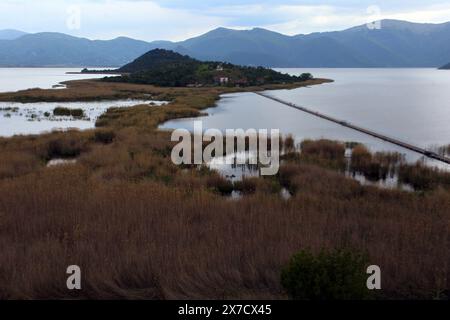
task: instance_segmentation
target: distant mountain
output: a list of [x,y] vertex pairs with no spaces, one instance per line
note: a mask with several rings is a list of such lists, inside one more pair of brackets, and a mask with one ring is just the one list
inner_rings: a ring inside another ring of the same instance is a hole
[[4,30],[0,30],[0,40],[13,40],[19,38],[27,33],[17,30],[10,29],[6,29]]
[[333,32],[318,34],[313,34],[305,38],[328,36],[335,40],[341,45],[346,47],[352,54],[356,58],[361,59],[361,67],[437,67],[447,62],[450,54],[450,23],[436,24],[420,24],[394,20],[383,20],[381,23],[381,29],[370,30],[365,25],[338,32]]
[[194,57],[201,59],[217,59],[239,64],[259,65],[277,67],[437,67],[447,62],[450,51],[450,23],[438,24],[419,24],[393,20],[382,20],[380,29],[371,30],[365,25],[352,28],[343,31],[316,33],[306,35],[288,36],[258,28],[250,30],[232,30],[221,28],[212,31],[201,36],[178,43],[182,47]]
[[13,40],[0,40],[0,66],[25,67],[50,66],[59,66],[74,67],[85,66],[108,67],[117,67],[126,64],[149,50],[162,45],[158,43],[153,44],[128,38],[122,37],[107,41],[95,40],[95,41],[83,38],[79,38],[59,33],[38,33],[36,34],[29,34]]
[[445,65],[439,68],[439,69],[444,70],[450,70],[450,63],[449,63]]
[[313,77],[308,73],[297,76],[291,76],[287,74],[278,72],[268,68],[240,66],[227,63],[208,61],[201,61],[169,50],[159,49],[155,49],[150,51],[128,64],[117,70],[123,76],[105,78],[104,81],[133,83],[175,87],[192,86],[245,86],[299,82],[309,80]]
[[0,40],[0,66],[87,66],[114,67],[124,65],[148,51],[157,48],[173,50],[200,60],[209,60],[229,62],[235,64],[255,66],[278,67],[438,67],[447,63],[450,55],[450,23],[434,24],[422,24],[393,20],[382,20],[380,29],[371,30],[365,25],[355,27],[342,31],[316,33],[305,35],[289,36],[259,28],[248,30],[235,30],[219,28],[197,37],[180,42],[158,41],[149,43],[127,38],[119,38],[107,41],[95,41],[54,33],[28,34],[12,40]]

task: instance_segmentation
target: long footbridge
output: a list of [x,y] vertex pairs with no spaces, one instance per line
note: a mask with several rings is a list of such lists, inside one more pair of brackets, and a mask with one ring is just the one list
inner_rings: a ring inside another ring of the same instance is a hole
[[366,134],[382,140],[421,154],[425,156],[445,163],[450,164],[450,158],[444,156],[432,151],[411,144],[392,137],[387,136],[351,123],[327,115],[295,104],[266,94],[261,92],[256,92],[254,93],[260,96],[274,101],[287,106],[310,114],[315,116],[338,124],[343,126]]

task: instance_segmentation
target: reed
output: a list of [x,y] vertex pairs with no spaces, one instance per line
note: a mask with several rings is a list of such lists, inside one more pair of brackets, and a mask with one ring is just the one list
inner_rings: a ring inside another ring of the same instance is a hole
[[[439,184],[422,192],[405,192],[364,187],[343,175],[335,166],[343,161],[345,145],[329,141],[307,142],[302,145],[302,154],[284,162],[277,177],[245,179],[240,188],[248,191],[241,200],[232,201],[226,196],[237,186],[204,167],[173,165],[170,160],[170,133],[155,131],[157,124],[171,116],[200,111],[216,101],[219,91],[171,90],[150,87],[115,85],[107,89],[95,82],[92,91],[79,82],[70,90],[50,91],[33,90],[22,94],[24,99],[62,98],[66,99],[93,98],[99,88],[98,98],[120,94],[129,97],[145,93],[160,97],[170,94],[171,104],[160,108],[141,106],[107,112],[102,130],[55,132],[38,136],[22,136],[0,139],[0,298],[5,299],[189,299],[285,299],[289,296],[280,283],[281,272],[293,255],[306,248],[315,255],[322,250],[349,248],[368,253],[368,263],[381,266],[383,285],[380,299],[420,299],[443,298],[450,287],[450,191],[447,174],[418,167],[403,176],[415,180],[430,176]],[[66,291],[66,267],[73,264],[80,265],[83,273],[82,291]],[[77,157],[77,163],[47,168],[45,163],[53,157]],[[282,199],[278,193],[282,185],[292,192],[290,200]],[[8,94],[10,99],[20,99],[21,95]],[[360,159],[368,157],[362,149]]]
[[[280,273],[292,255],[304,248],[311,248],[313,252],[348,246],[369,252],[369,263],[381,266],[383,273],[383,298],[432,298],[449,287],[449,212],[448,208],[449,192],[442,190],[420,195],[362,187],[338,173],[311,166],[299,166],[291,179],[296,188],[295,196],[287,201],[274,194],[257,192],[238,201],[230,201],[209,190],[222,184],[225,180],[204,178],[191,171],[171,181],[165,181],[159,177],[142,175],[136,181],[135,168],[117,166],[130,160],[105,161],[95,171],[83,161],[73,165],[39,170],[17,178],[0,180],[1,271],[0,298],[140,298],[157,299],[208,298],[268,298],[283,299],[287,297],[279,281]],[[83,290],[72,294],[65,289],[65,268],[75,262],[84,270]],[[117,152],[109,151],[94,158],[109,158]],[[99,145],[99,149],[113,147]]]

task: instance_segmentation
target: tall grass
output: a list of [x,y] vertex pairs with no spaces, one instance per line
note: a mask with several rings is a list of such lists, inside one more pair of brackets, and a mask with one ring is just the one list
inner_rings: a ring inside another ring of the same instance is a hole
[[[43,169],[15,179],[0,180],[0,224],[1,298],[151,298],[163,299],[202,298],[287,298],[279,281],[280,272],[293,254],[304,248],[311,248],[316,251],[347,246],[369,251],[370,263],[380,265],[382,272],[385,298],[431,298],[449,287],[449,193],[443,190],[421,196],[361,187],[339,174],[312,167],[299,166],[292,179],[298,191],[288,202],[267,193],[256,193],[234,203],[208,191],[208,186],[194,185],[194,192],[186,187],[189,176],[181,184],[143,177],[138,181],[132,181],[125,176],[126,172],[111,162],[110,172],[115,178],[98,177],[99,171],[80,163],[72,166]],[[83,271],[83,290],[73,294],[65,289],[65,268],[72,264],[80,265]]]
[[404,164],[400,166],[399,175],[399,179],[403,182],[411,185],[417,190],[430,190],[435,189],[439,187],[450,189],[450,172],[446,172],[438,169],[439,168],[430,168],[419,162],[413,165],[408,164]]
[[[0,299],[68,298],[114,299],[119,298],[172,299],[231,298],[286,299],[287,295],[280,283],[280,273],[295,253],[309,247],[312,253],[346,247],[368,252],[369,263],[379,265],[382,271],[382,298],[443,298],[450,285],[450,189],[441,171],[432,174],[441,179],[437,186],[420,193],[407,193],[361,186],[335,169],[345,162],[343,144],[327,141],[303,143],[301,155],[285,160],[277,177],[250,179],[234,186],[215,173],[189,166],[177,167],[170,162],[171,141],[168,133],[155,131],[157,124],[168,117],[186,112],[198,112],[216,99],[219,92],[201,93],[175,90],[170,92],[173,103],[161,108],[135,107],[122,110],[111,110],[104,118],[102,131],[69,132],[0,139]],[[82,268],[82,290],[73,292],[66,289],[66,267],[74,263]],[[77,157],[78,162],[66,166],[46,168],[46,162],[53,157]],[[241,189],[246,195],[237,202],[221,195],[229,193],[230,188]],[[289,200],[282,199],[278,193],[282,184],[293,193]],[[127,96],[141,93],[135,88],[121,86],[111,90],[123,89]],[[46,93],[76,99],[77,90],[64,93]],[[37,99],[47,91],[33,91],[23,97]],[[95,88],[83,91],[82,98],[94,97]],[[157,89],[146,86],[140,92],[158,94]],[[415,170],[419,176],[428,175],[428,169]],[[170,94],[162,89],[159,95]]]

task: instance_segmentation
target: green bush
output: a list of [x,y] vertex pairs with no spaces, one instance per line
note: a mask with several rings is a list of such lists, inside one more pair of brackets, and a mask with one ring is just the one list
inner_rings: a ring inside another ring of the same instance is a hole
[[81,109],[71,109],[63,107],[56,107],[53,111],[53,115],[56,116],[71,116],[77,118],[82,118],[84,115],[84,111]]
[[84,115],[84,111],[81,109],[71,109],[71,116],[78,118],[82,118]]
[[368,263],[365,255],[347,250],[323,251],[316,255],[306,250],[304,250],[293,256],[287,267],[282,271],[281,278],[281,283],[291,298],[298,300],[347,300],[352,299],[359,300],[369,298],[369,291],[366,286],[367,277],[366,270]]

